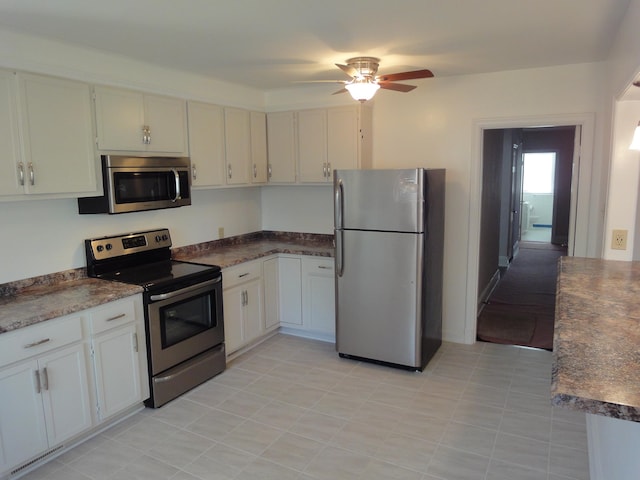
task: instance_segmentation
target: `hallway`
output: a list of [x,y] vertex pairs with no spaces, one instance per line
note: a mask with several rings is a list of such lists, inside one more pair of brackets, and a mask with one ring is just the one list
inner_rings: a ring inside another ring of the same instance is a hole
[[557,268],[558,259],[567,253],[567,248],[540,242],[520,242],[520,248],[517,256],[503,275],[496,288],[490,296],[478,317],[477,338],[486,342],[527,346],[551,350],[553,346],[553,333]]

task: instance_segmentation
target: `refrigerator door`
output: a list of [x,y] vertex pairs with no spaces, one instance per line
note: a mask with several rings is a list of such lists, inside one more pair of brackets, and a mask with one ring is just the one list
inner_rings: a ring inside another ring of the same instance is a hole
[[339,353],[411,367],[420,367],[421,315],[421,298],[423,235],[407,233],[351,231],[341,231],[342,272],[336,275],[336,348]]
[[424,232],[424,169],[406,169],[404,170],[338,170],[334,172],[335,216],[335,229],[347,229],[410,232]]

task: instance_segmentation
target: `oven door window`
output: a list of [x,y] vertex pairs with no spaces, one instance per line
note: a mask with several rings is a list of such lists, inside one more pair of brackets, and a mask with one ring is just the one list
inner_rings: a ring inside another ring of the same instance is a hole
[[216,314],[215,296],[211,291],[202,295],[194,296],[182,301],[173,303],[159,309],[159,314],[162,348],[165,349],[197,335],[207,330],[217,327]]

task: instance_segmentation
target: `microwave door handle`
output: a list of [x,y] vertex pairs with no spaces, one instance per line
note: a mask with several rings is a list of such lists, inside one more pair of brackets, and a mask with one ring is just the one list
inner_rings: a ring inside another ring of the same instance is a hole
[[176,190],[176,194],[175,198],[172,199],[172,202],[175,202],[181,198],[180,183],[180,179],[179,174],[176,169],[172,169],[173,174],[174,174]]

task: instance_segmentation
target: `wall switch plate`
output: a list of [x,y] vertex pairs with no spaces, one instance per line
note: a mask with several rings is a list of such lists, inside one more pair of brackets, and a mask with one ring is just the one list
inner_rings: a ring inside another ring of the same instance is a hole
[[225,238],[224,237],[224,227],[219,227],[218,230],[218,235],[219,239]]
[[611,249],[618,250],[627,250],[627,238],[628,230],[613,230],[612,232]]

